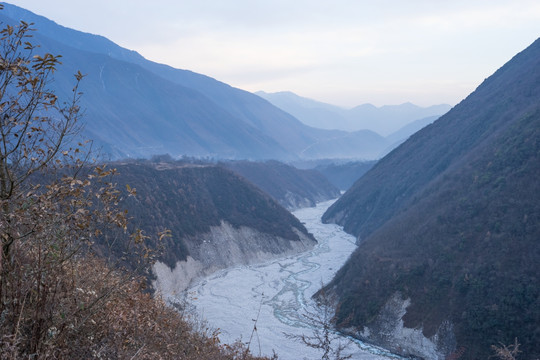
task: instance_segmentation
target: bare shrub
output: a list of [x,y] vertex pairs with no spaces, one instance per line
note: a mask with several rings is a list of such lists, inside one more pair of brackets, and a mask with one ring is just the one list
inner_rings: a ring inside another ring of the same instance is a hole
[[[90,151],[85,149],[85,144],[74,142],[79,130],[80,108],[78,86],[84,76],[79,71],[75,76],[72,98],[62,103],[49,87],[61,56],[49,54],[37,55],[38,47],[31,43],[32,24],[21,22],[18,26],[5,25],[0,34],[0,359],[73,359],[82,358],[111,359],[239,359],[245,352],[241,346],[222,346],[216,334],[202,334],[196,331],[176,312],[143,290],[145,282],[140,273],[126,270],[114,265],[126,260],[120,256],[105,258],[111,248],[120,248],[130,260],[135,259],[136,267],[149,265],[153,253],[145,246],[147,235],[137,230],[132,234],[127,233],[127,213],[119,208],[120,194],[111,178],[116,170],[89,164]],[[119,229],[111,239],[101,236],[112,229]],[[135,195],[135,189],[128,188],[129,196]],[[158,240],[168,235],[164,232],[157,235]]]
[[499,359],[504,360],[515,360],[517,359],[517,355],[521,352],[519,349],[520,345],[515,337],[514,344],[510,345],[506,345],[502,344],[500,346],[492,345],[491,347],[494,352],[495,352],[495,356]]
[[297,340],[307,346],[322,351],[321,360],[328,360],[332,359],[339,360],[351,359],[352,355],[343,354],[349,342],[342,342],[341,337],[335,332],[333,324],[334,322],[336,301],[334,297],[327,293],[321,283],[321,289],[318,294],[316,300],[316,308],[312,311],[305,310],[301,316],[303,320],[311,330],[312,334],[310,335],[303,334],[299,335],[293,334],[284,334],[289,338]]

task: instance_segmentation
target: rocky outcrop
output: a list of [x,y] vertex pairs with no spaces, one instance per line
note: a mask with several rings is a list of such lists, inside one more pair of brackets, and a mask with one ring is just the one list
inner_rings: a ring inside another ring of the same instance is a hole
[[220,226],[211,227],[210,231],[185,241],[188,246],[189,255],[186,260],[177,261],[173,268],[162,262],[157,262],[152,269],[156,277],[153,283],[154,289],[166,299],[174,302],[189,285],[195,281],[222,269],[240,265],[246,265],[262,262],[276,258],[294,254],[311,249],[317,242],[303,233],[298,232],[299,241],[294,241],[264,233],[248,227],[235,228],[226,222],[222,222]]
[[397,292],[390,298],[374,321],[360,331],[358,331],[353,328],[347,329],[343,329],[343,331],[366,342],[373,343],[402,356],[434,360],[445,360],[455,351],[457,342],[455,336],[452,323],[448,321],[443,322],[436,333],[429,338],[424,335],[422,329],[418,329],[408,328],[404,326],[403,316],[406,314],[406,309],[412,303],[409,298],[403,299],[401,294]]

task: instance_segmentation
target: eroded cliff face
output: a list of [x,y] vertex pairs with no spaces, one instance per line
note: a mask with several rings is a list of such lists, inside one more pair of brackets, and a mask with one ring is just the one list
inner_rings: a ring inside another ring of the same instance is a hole
[[156,278],[153,282],[154,289],[165,299],[172,302],[178,301],[182,297],[182,292],[188,288],[191,283],[220,270],[235,266],[259,263],[279,257],[291,255],[311,249],[317,242],[311,237],[307,236],[293,227],[292,230],[298,234],[299,240],[290,240],[277,236],[264,233],[249,227],[240,227],[236,228],[226,222],[222,221],[221,226],[212,226],[209,232],[188,237],[184,239],[190,255],[185,260],[176,262],[173,268],[162,262],[158,262],[152,267]]
[[422,328],[415,329],[404,327],[403,316],[406,314],[407,308],[411,303],[410,299],[404,299],[400,293],[396,292],[383,307],[374,321],[360,331],[354,328],[341,329],[347,333],[362,340],[382,347],[400,355],[417,358],[435,360],[446,360],[456,349],[457,344],[452,323],[448,321],[443,322],[435,334],[429,338],[424,335]]

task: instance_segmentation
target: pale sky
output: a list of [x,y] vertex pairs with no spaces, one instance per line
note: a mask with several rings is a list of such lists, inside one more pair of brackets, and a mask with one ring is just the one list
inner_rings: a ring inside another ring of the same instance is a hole
[[442,103],[456,104],[469,94],[487,77],[540,36],[540,0],[237,0],[14,0],[8,2],[30,10],[71,28],[104,36],[124,47],[135,50],[148,59],[204,74],[247,91],[292,91],[302,96],[347,107],[370,103],[378,106],[411,102],[423,106]]

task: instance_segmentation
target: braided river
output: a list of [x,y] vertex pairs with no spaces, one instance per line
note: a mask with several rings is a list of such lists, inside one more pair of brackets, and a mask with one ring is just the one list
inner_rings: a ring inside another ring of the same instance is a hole
[[[315,305],[311,297],[324,284],[328,283],[356,248],[354,237],[344,232],[341,227],[333,224],[323,224],[320,219],[322,215],[334,200],[318,204],[315,208],[305,208],[292,212],[319,242],[311,251],[261,264],[231,268],[216,273],[199,282],[188,290],[188,298],[199,318],[205,319],[209,326],[219,330],[221,342],[232,343],[237,340],[248,343],[253,354],[271,356],[274,350],[281,360],[320,359],[322,354],[321,350],[311,348],[285,334],[313,336],[313,325],[301,314],[315,313]],[[400,359],[382,349],[340,335],[338,341],[348,345],[343,353],[352,355],[351,359]]]

